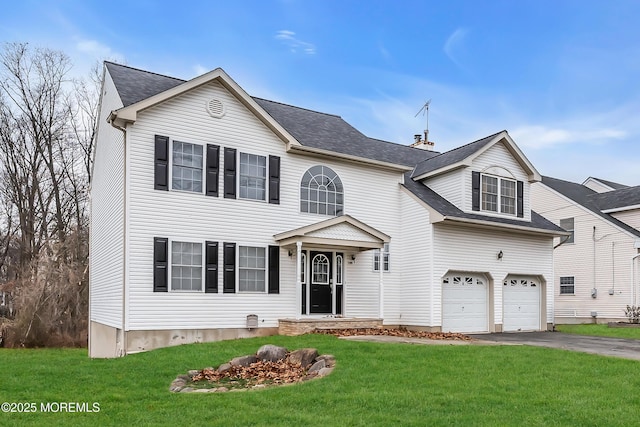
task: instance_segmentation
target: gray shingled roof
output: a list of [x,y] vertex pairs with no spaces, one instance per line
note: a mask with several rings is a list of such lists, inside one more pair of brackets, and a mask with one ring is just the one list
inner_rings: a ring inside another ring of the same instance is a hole
[[[580,184],[562,180],[555,178],[543,176],[542,183],[561,194],[593,212],[604,219],[638,237],[640,237],[640,231],[632,227],[608,214],[602,212],[603,209],[609,209],[614,207],[627,206],[636,204],[640,204],[640,187],[634,187],[602,193],[598,193]],[[620,201],[623,205],[617,205]]]
[[429,172],[457,163],[472,155],[485,146],[497,135],[505,131],[501,131],[473,142],[443,153],[425,160],[416,165],[412,174],[412,177],[417,177]]
[[[253,99],[304,146],[380,161],[412,167],[422,160],[438,155],[439,153],[410,147],[367,137],[353,127],[339,116],[322,113],[302,108],[254,97]],[[186,81],[109,62],[105,63],[125,107],[177,86]]]
[[406,173],[403,186],[421,200],[441,214],[450,218],[478,220],[495,223],[497,225],[513,225],[532,229],[533,230],[545,230],[557,232],[564,232],[564,230],[550,221],[533,211],[531,213],[531,221],[525,221],[508,218],[496,217],[464,212],[460,209],[445,199],[427,186],[411,179],[410,173]]
[[591,196],[590,197],[598,207],[602,210],[614,209],[623,207],[640,205],[640,186],[633,187],[628,187],[603,193],[598,193]]
[[124,107],[125,107],[177,86],[185,82],[184,80],[174,78],[133,68],[126,66],[105,61],[105,65],[109,72],[115,85]]

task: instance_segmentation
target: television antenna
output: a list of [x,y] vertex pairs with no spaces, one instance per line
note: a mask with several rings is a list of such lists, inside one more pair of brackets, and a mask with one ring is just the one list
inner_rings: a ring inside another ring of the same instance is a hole
[[429,109],[431,101],[431,99],[427,100],[429,101],[426,101],[419,111],[418,111],[414,117],[414,118],[417,117],[421,112],[424,118],[425,115],[426,117],[426,127],[424,131],[425,138],[425,142],[428,142],[429,124]]

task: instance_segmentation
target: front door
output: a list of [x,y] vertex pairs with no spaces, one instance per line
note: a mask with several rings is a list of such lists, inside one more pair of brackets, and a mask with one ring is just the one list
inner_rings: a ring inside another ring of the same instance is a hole
[[310,313],[332,314],[332,252],[316,252],[312,251],[310,254],[311,268],[311,283],[310,306]]

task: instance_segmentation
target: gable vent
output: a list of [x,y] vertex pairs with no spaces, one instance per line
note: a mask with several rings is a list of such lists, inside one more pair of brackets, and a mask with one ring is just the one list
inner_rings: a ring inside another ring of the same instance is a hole
[[207,107],[207,111],[210,116],[214,118],[221,118],[224,116],[225,112],[224,104],[218,99],[215,98],[208,101],[206,107]]

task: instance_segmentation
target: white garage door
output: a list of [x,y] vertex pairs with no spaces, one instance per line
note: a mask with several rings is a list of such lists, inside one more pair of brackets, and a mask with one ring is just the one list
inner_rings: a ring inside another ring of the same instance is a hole
[[476,332],[488,332],[488,282],[483,275],[464,273],[451,273],[443,278],[442,291],[442,331],[467,333]]
[[540,282],[537,278],[516,276],[508,276],[503,285],[503,331],[507,332],[520,331],[529,331],[540,330],[540,314],[541,310],[540,303],[540,298],[541,290]]

